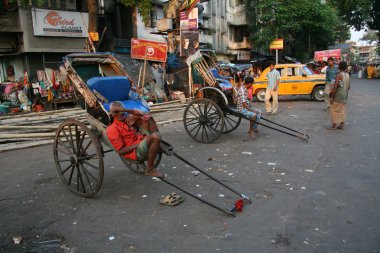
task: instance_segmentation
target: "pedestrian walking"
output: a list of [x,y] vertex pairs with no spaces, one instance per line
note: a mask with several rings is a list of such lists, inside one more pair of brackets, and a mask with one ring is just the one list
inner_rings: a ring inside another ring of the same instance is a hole
[[[265,98],[265,103],[266,113],[275,115],[277,114],[278,106],[278,90],[280,78],[280,73],[275,68],[274,62],[271,62],[270,67],[270,71],[268,72],[266,76],[268,80],[268,84],[266,89]],[[273,102],[271,103],[269,98],[273,98]]]
[[348,92],[350,88],[350,77],[347,71],[347,63],[343,61],[340,62],[338,67],[339,71],[334,84],[332,88],[331,87],[330,100],[331,104],[330,109],[332,124],[333,125],[327,129],[331,130],[338,130],[336,129],[344,130],[344,124],[346,120],[347,102],[348,96]]
[[323,108],[327,111],[330,107],[330,100],[329,93],[330,95],[332,85],[335,83],[336,76],[338,73],[338,69],[335,63],[334,58],[330,57],[328,59],[328,66],[326,70],[325,88],[324,92],[325,98],[325,108]]

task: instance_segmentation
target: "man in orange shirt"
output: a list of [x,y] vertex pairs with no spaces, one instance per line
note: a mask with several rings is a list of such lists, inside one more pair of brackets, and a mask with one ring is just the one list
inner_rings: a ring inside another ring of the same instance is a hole
[[[132,110],[123,108],[123,103],[115,101],[110,104],[110,114],[114,119],[112,124],[106,129],[107,136],[114,149],[122,156],[130,160],[147,161],[147,166],[145,174],[156,177],[163,177],[163,175],[154,168],[154,162],[160,149],[160,145],[161,137],[154,120],[149,114],[145,114],[141,111],[137,110]],[[130,113],[125,117],[125,112]]]

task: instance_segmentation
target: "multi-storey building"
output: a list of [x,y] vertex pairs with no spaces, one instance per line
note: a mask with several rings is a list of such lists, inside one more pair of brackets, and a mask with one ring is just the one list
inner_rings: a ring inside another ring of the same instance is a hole
[[[57,68],[62,59],[65,54],[75,52],[82,52],[86,50],[87,24],[88,15],[79,11],[86,11],[86,1],[82,0],[57,0],[49,2],[40,9],[33,7],[21,8],[16,4],[1,5],[0,16],[0,81],[4,80],[7,66],[12,65],[15,71],[16,80],[22,77],[25,70],[32,75],[35,74],[37,69],[46,68]],[[31,1],[32,4],[36,1]]]
[[229,61],[250,60],[250,55],[251,45],[249,42],[249,33],[246,16],[245,8],[243,0],[211,0],[202,3],[204,7],[203,20],[203,26],[200,30],[200,41],[211,46],[219,57]]

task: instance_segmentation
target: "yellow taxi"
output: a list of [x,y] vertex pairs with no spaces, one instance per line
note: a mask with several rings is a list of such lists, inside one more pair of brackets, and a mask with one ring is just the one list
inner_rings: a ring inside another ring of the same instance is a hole
[[[324,101],[325,75],[315,74],[306,65],[300,64],[279,64],[275,65],[275,69],[279,71],[281,78],[279,84],[279,96],[284,95],[310,95],[313,100],[318,101]],[[267,85],[267,78],[266,76],[270,69],[268,66],[261,74],[258,78],[255,78],[253,86],[253,93],[260,102],[264,101],[265,97],[265,92]]]

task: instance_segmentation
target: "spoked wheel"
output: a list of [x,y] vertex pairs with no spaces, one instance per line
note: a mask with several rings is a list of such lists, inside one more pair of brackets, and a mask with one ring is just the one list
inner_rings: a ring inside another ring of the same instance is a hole
[[[136,173],[143,174],[145,173],[146,169],[146,163],[148,162],[142,162],[126,159],[122,157],[120,157],[122,161],[127,167],[127,168]],[[156,169],[160,162],[162,157],[162,153],[158,153],[155,160],[154,165],[154,166]]]
[[242,118],[229,113],[224,113],[224,119],[225,125],[224,132],[222,133],[227,134],[231,132],[237,128],[240,125]]
[[102,184],[104,175],[103,152],[101,144],[95,134],[84,124],[76,120],[70,119],[61,124],[57,130],[54,142],[53,150],[55,162],[60,176],[65,185],[74,193],[83,197],[92,197],[98,192]]
[[224,130],[225,124],[224,118],[224,114],[220,107],[212,100],[203,98],[204,99],[197,99],[191,102],[186,108],[184,112],[184,120],[183,118],[184,126],[186,131],[195,141],[203,143],[210,143],[214,141],[220,137]]

